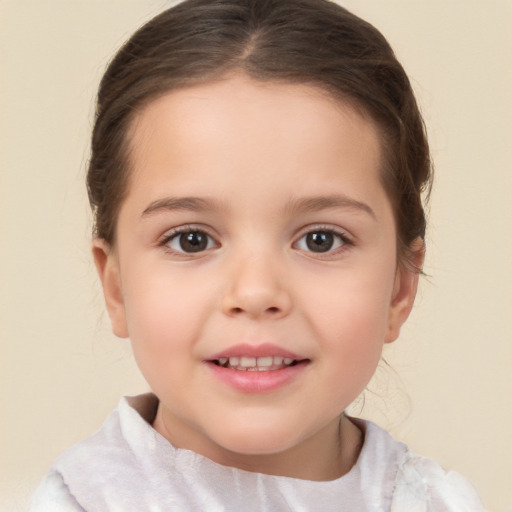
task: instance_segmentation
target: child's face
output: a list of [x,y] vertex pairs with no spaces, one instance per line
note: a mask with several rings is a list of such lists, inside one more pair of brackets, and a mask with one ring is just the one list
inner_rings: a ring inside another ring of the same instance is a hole
[[[310,86],[254,82],[240,75],[235,77],[170,93],[146,107],[134,123],[131,138],[132,171],[129,188],[118,218],[116,248],[110,252],[98,241],[94,251],[116,335],[130,337],[137,362],[153,391],[160,398],[159,429],[176,445],[189,448],[222,462],[224,453],[261,454],[299,449],[315,438],[330,443],[339,414],[360,394],[374,372],[384,343],[394,340],[413,303],[417,275],[397,269],[396,232],[391,205],[379,178],[380,158],[379,137],[374,125],[345,104],[336,102]],[[264,368],[262,372],[250,371],[257,363]]]

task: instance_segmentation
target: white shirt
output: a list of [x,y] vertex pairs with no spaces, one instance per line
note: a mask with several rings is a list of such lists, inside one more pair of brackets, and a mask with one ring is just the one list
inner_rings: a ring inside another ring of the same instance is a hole
[[34,495],[31,512],[158,512],[162,511],[255,512],[326,512],[333,511],[356,512],[372,511],[387,512],[478,512],[485,510],[472,486],[460,474],[444,471],[437,462],[412,454],[404,444],[396,441],[384,430],[369,421],[353,420],[364,433],[364,442],[358,461],[347,474],[333,481],[312,481],[254,473],[220,465],[192,451],[175,448],[151,427],[159,401],[153,394],[122,399],[117,409],[113,411],[99,431],[71,448],[58,458]]

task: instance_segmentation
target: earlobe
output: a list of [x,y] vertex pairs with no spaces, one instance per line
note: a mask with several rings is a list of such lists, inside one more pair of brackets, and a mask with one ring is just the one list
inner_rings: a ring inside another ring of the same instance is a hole
[[388,328],[384,342],[389,344],[398,338],[402,326],[407,319],[412,309],[416,295],[420,273],[423,265],[425,250],[424,242],[420,237],[411,244],[411,252],[413,259],[410,265],[401,265],[397,268],[388,322]]
[[123,296],[121,286],[118,257],[116,253],[106,241],[102,239],[94,239],[92,245],[92,251],[96,267],[102,286],[106,306],[111,322],[113,333],[120,338],[127,338],[128,334]]

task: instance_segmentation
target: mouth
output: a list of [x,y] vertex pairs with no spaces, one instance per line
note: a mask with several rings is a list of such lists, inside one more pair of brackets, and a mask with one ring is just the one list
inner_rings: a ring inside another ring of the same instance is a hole
[[253,394],[270,393],[286,387],[301,377],[312,361],[275,344],[265,343],[260,345],[243,344],[235,345],[219,353],[213,355],[205,361],[212,374],[224,384],[238,392]]
[[268,356],[257,357],[243,356],[220,357],[211,361],[215,365],[224,368],[241,371],[255,372],[273,371],[280,370],[298,365],[300,363],[308,361],[309,360],[300,360],[289,357],[275,356],[268,355]]
[[306,375],[306,371],[312,360],[292,352],[281,346],[271,343],[254,344],[242,343],[228,348],[221,352],[214,354],[204,361],[214,377],[230,388],[238,392],[253,394],[270,393],[286,387]]

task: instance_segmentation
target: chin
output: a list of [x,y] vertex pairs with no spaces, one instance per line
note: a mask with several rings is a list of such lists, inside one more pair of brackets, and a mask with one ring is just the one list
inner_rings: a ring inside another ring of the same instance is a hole
[[223,429],[222,433],[218,436],[213,435],[212,438],[218,446],[230,452],[242,455],[267,455],[281,453],[293,447],[301,442],[300,436],[293,436],[290,429],[286,427],[282,424],[278,426],[274,425],[257,425],[253,424],[249,426],[239,426],[235,428]]
[[269,455],[283,452],[292,447],[289,442],[287,444],[276,439],[265,439],[261,438],[257,439],[252,438],[250,439],[245,438],[235,441],[232,440],[223,447],[229,451],[237,454],[250,456],[257,455]]

